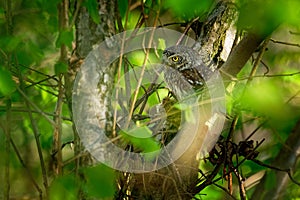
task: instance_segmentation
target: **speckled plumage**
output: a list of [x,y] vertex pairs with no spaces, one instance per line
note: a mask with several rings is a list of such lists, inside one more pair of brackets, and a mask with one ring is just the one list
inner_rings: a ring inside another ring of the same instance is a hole
[[190,94],[196,90],[201,90],[205,85],[205,80],[207,80],[212,72],[200,59],[199,55],[196,51],[189,47],[185,46],[173,46],[168,48],[163,51],[163,57],[162,61],[165,68],[165,74],[164,74],[167,85],[172,92],[179,98],[184,98],[186,94]]

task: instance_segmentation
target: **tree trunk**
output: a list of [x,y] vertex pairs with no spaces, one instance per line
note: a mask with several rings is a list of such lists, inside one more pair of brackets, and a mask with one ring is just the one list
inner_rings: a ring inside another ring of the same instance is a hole
[[[192,143],[178,160],[166,167],[156,171],[148,173],[138,174],[120,173],[119,180],[120,188],[118,199],[192,199],[194,195],[200,192],[196,186],[199,182],[198,178],[199,166],[199,153],[203,144],[209,142],[210,144],[207,151],[212,147],[211,145],[215,143],[217,138],[212,136],[220,133],[209,133],[207,123],[211,118],[214,113],[207,112],[209,108],[203,108],[201,111],[201,117],[200,126]],[[237,10],[231,1],[220,1],[209,15],[204,23],[198,23],[194,26],[202,25],[196,28],[197,32],[198,38],[193,47],[200,54],[202,61],[214,71],[218,69],[223,65],[224,71],[235,76],[240,70],[264,38],[251,34],[246,37],[234,48],[233,47],[237,39],[234,23],[237,17]],[[92,49],[94,45],[104,40],[108,48],[114,48],[114,41],[104,39],[116,33],[115,26],[116,18],[115,14],[116,2],[107,0],[99,0],[99,10],[101,23],[95,24],[85,8],[80,8],[76,25],[76,49],[75,54],[78,60],[84,59]],[[105,119],[99,128],[103,131],[101,134],[111,135],[107,125],[110,121],[111,116],[107,113],[111,113],[109,108],[110,94],[116,70],[116,66],[106,66],[101,70],[100,77],[99,88],[107,88],[101,91],[99,100],[102,108],[99,114],[101,119]],[[97,65],[97,62],[101,62],[96,59],[90,60],[86,59],[85,64]],[[216,138],[210,142],[206,139]],[[206,136],[207,132],[212,135]],[[189,128],[188,131],[194,131]],[[181,137],[185,136],[184,132]]]
[[[74,54],[70,60],[69,77],[66,81],[66,85],[70,87],[68,91],[72,91],[72,87],[75,79],[75,76],[83,61],[83,60],[94,47],[99,43],[105,40],[105,38],[109,37],[116,34],[116,27],[115,23],[116,19],[116,1],[104,0],[99,0],[97,5],[99,9],[99,16],[100,22],[96,24],[90,15],[86,7],[83,7],[80,3],[82,2],[77,0],[77,4],[75,9],[79,11],[75,24],[76,28],[76,48]],[[116,65],[108,66],[102,70],[101,69],[100,80],[104,80],[104,77],[107,77],[108,81],[107,82],[101,81],[99,83],[99,88],[103,86],[107,88],[107,90],[103,90],[101,96],[103,97],[100,99],[102,107],[100,115],[102,119],[107,119],[100,128],[103,130],[103,134],[105,134],[106,126],[105,124],[109,124],[110,117],[106,115],[109,111],[109,106],[107,103],[109,101],[112,84],[114,80]],[[75,136],[74,134],[75,141],[75,148],[80,147],[74,150],[77,156],[81,151],[81,143],[79,139],[75,129]],[[110,41],[106,43],[108,48],[114,48],[114,41]],[[97,60],[92,59],[84,62],[89,62],[90,65],[97,65]],[[68,99],[71,99],[72,93],[70,92],[67,95]],[[89,159],[84,161],[89,162]]]
[[[219,138],[213,137],[214,141],[205,140],[206,135],[208,131],[208,127],[206,123],[212,116],[213,113],[208,113],[208,107],[200,110],[201,119],[197,133],[191,145],[183,154],[180,158],[170,165],[164,168],[154,172],[134,175],[129,186],[132,192],[131,195],[134,199],[185,199],[192,199],[194,195],[200,192],[196,187],[198,183],[199,167],[199,160],[198,156],[203,144],[209,142],[212,144]],[[227,58],[232,48],[236,32],[233,27],[234,21],[237,16],[237,12],[233,4],[227,1],[220,1],[199,30],[203,31],[197,34],[200,36],[193,48],[200,53],[201,58],[205,64],[209,66],[212,70],[216,70]],[[187,129],[187,131],[195,131],[196,130]],[[212,148],[211,144],[208,148],[208,149]],[[182,137],[186,136],[183,132]],[[213,135],[217,133],[209,133]]]

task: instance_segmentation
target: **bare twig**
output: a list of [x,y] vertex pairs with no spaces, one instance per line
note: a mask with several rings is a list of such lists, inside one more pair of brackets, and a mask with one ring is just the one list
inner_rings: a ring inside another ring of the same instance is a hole
[[[24,98],[25,102],[26,105],[28,109],[28,113],[29,117],[32,127],[34,135],[39,157],[41,168],[43,180],[43,182],[46,192],[47,195],[48,193],[48,180],[46,168],[45,161],[43,156],[42,149],[39,138],[40,135],[39,130],[37,126],[36,122],[33,117],[30,106],[31,102],[28,98]],[[19,89],[18,89],[20,93],[20,91],[24,94],[23,97],[27,96]]]
[[[231,196],[231,199],[236,200],[236,198],[225,188],[219,185],[215,182],[211,182],[211,184],[212,184],[224,191],[230,198]],[[204,178],[208,179],[210,177],[207,177],[200,169],[199,172]]]
[[237,168],[234,170],[233,171],[236,176],[238,180],[240,193],[240,199],[242,200],[246,200],[247,196],[246,198],[246,193],[245,188],[243,182],[243,178],[240,173],[239,173]]
[[[299,186],[299,182],[295,181],[292,177],[290,171],[294,169],[296,163],[299,156],[300,142],[299,136],[300,128],[300,120],[298,120],[294,128],[290,133],[288,138],[273,162],[271,169],[277,170],[274,172],[267,172],[262,179],[256,189],[253,195],[252,194],[252,199],[265,199],[266,196],[269,199],[277,199],[280,194],[286,186],[289,180],[290,180]],[[269,174],[270,173],[275,173],[276,180],[272,186],[272,188],[268,188],[268,190],[265,194],[263,191],[265,191],[265,183]],[[271,167],[267,165],[266,167]],[[290,179],[286,178],[289,177]]]
[[[61,175],[62,173],[63,166],[62,157],[61,145],[62,127],[62,110],[64,94],[63,79],[63,74],[60,74],[58,80],[58,93],[55,111],[54,112],[56,116],[54,117],[54,121],[56,125],[54,127],[53,137],[52,152],[56,152],[52,157],[54,160],[52,167],[55,175]],[[67,30],[69,27],[69,19],[68,15],[69,11],[69,1],[67,0],[63,0],[59,5],[59,29],[60,31]],[[60,48],[60,61],[66,63],[68,59],[68,49],[66,45],[62,44]]]
[[247,81],[246,85],[247,85],[251,82],[249,81],[252,81],[252,78],[256,73],[258,66],[258,65],[260,62],[262,58],[265,51],[267,45],[269,41],[269,39],[266,39],[261,46],[261,50],[260,50],[258,55],[257,58],[256,58],[250,73],[249,78]]
[[182,41],[186,36],[187,33],[191,27],[193,23],[199,20],[199,17],[197,17],[194,19],[189,23],[187,25],[181,36],[178,40],[176,44],[176,45],[180,45],[183,41]]
[[[153,41],[154,33],[154,29],[151,33],[150,37],[146,51],[145,57],[143,63],[139,80],[138,79],[137,87],[134,93],[131,108],[130,106],[129,114],[127,122],[125,126],[125,128],[128,127],[130,121],[134,110],[135,104],[136,103],[139,90],[138,89],[141,85],[143,78],[146,66],[146,62],[148,61],[149,54],[149,50]],[[159,15],[158,11],[157,11],[155,20],[153,26],[154,27],[155,27],[158,20]]]
[[298,47],[300,48],[300,44],[285,42],[272,39],[269,40],[272,41],[274,43],[285,45],[291,46]]
[[300,35],[300,33],[299,32],[289,31],[290,34],[295,35]]
[[291,169],[283,169],[270,165],[264,163],[256,159],[251,160],[253,161],[257,164],[264,167],[278,171],[282,172],[286,172],[288,175],[291,181],[299,186],[300,186],[300,182],[299,182],[293,178],[291,173]]
[[54,110],[55,115],[54,120],[56,124],[56,125],[54,128],[53,136],[53,140],[52,153],[55,152],[56,152],[55,156],[51,157],[54,159],[53,166],[52,165],[53,169],[55,175],[60,175],[62,172],[62,165],[63,167],[62,158],[61,145],[62,125],[62,116],[61,118],[62,112],[63,98],[64,90],[62,84],[62,76],[60,76],[59,86],[59,94],[57,100],[55,111]]
[[79,11],[81,7],[82,1],[84,0],[80,0],[76,1],[76,9],[73,16],[71,23],[70,21],[69,29],[71,29],[74,25],[79,13]]
[[275,77],[280,77],[291,76],[300,75],[300,72],[295,72],[293,73],[279,74],[267,75],[269,74],[261,75],[257,75],[249,77],[247,77],[236,79],[236,81],[249,80],[247,79],[260,78],[266,77],[270,78]]
[[[10,146],[11,132],[10,128],[11,116],[11,101],[9,98],[6,103],[6,107],[7,111],[6,116],[6,124],[4,130],[4,131],[7,136],[5,140],[5,155],[4,159],[5,164],[4,181],[4,198],[7,200],[11,199],[10,198]],[[4,3],[5,14],[6,24],[6,32],[8,35],[12,35],[13,31],[13,26],[12,19],[13,21],[12,14],[12,1],[10,0],[5,0]],[[12,68],[11,67],[11,63],[10,61],[11,55],[11,53],[5,54],[5,52],[3,52],[4,57],[8,58],[6,59],[8,69]]]
[[[25,93],[18,87],[17,88],[18,92],[22,95],[26,102],[28,102],[28,104],[30,104],[35,110],[37,112],[43,116],[52,126],[55,126],[56,125],[54,121],[47,116],[47,114],[45,114],[40,108],[39,109],[37,105],[33,103]],[[31,109],[29,110],[28,108],[28,111],[32,113]]]
[[27,65],[17,64],[23,67],[21,68],[25,68],[36,73],[49,78],[55,81],[58,81],[55,75],[49,75],[42,72],[38,70],[31,67],[25,66]]
[[6,121],[4,129],[5,135],[6,133],[5,144],[5,159],[4,157],[5,163],[5,174],[4,172],[5,179],[5,183],[4,181],[5,188],[4,195],[5,199],[9,200],[10,198],[10,151],[11,129],[10,130],[11,122],[11,103],[10,99],[8,99],[6,105]]
[[30,105],[36,110],[43,116],[52,124],[50,125],[55,125],[55,123],[37,107],[29,98],[22,89],[26,88],[25,87],[24,80],[22,75],[19,70],[19,72],[18,72],[20,83],[20,87],[16,86],[17,91],[21,94],[25,102],[25,104],[28,110],[28,114],[31,124],[35,140],[39,158],[42,175],[43,180],[43,184],[46,192],[46,196],[48,196],[48,187],[49,187],[47,174],[45,162],[39,137],[40,137],[40,134],[39,129],[34,118],[33,117],[33,113],[32,113]]
[[[11,112],[23,112],[27,113],[28,111],[28,109],[24,108],[25,109],[21,108],[16,108],[12,107],[11,110]],[[59,116],[54,113],[44,112],[44,114],[52,117],[57,117]],[[61,116],[62,119],[68,121],[72,121],[72,119],[68,117],[64,116]],[[31,110],[32,113],[36,113],[40,114],[40,112],[35,110]],[[0,108],[0,111],[6,111],[6,109],[2,108]]]

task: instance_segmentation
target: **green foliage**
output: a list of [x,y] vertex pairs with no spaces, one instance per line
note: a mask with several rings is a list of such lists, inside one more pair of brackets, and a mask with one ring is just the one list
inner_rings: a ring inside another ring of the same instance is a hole
[[120,13],[121,17],[124,18],[127,10],[128,8],[128,0],[118,0],[118,6]]
[[160,149],[160,145],[152,136],[152,132],[147,126],[144,126],[140,127],[136,127],[125,132],[126,131],[121,131],[121,133],[120,133],[124,139],[130,143],[136,148],[146,153],[151,152],[157,151]]
[[69,47],[71,50],[72,46],[72,43],[74,39],[73,35],[73,31],[72,30],[68,31],[70,30],[64,30],[60,31],[60,32],[56,41],[56,47],[60,47],[61,45],[65,45]]
[[282,105],[284,104],[282,97],[282,92],[279,87],[279,84],[269,79],[270,80],[259,80],[254,82],[247,88],[243,97],[241,100],[242,101],[241,103],[246,106],[246,108],[250,109],[257,114],[263,116],[275,118],[277,116],[281,118],[283,116],[287,117],[289,115],[288,111],[284,110],[286,109],[286,107]]
[[0,45],[1,49],[5,52],[9,52],[8,53],[12,52],[18,47],[21,42],[22,41],[20,37],[10,36],[3,36],[2,40],[0,41]]
[[11,72],[7,70],[0,66],[0,97],[5,96],[11,95],[15,90],[16,88],[16,84],[12,78]]
[[172,9],[171,10],[175,16],[177,16],[185,20],[191,20],[191,19],[199,16],[200,17],[201,17],[207,13],[211,7],[214,2],[213,0],[200,0],[202,1],[196,0],[167,0],[165,3],[166,8]]
[[[80,194],[84,194],[86,198],[104,199],[112,199],[117,189],[116,176],[113,170],[103,165],[79,169],[85,180],[80,180],[75,174],[75,162],[68,163],[69,158],[74,159],[74,153],[80,151],[80,147],[76,146],[72,150],[68,145],[63,147],[64,175],[55,179],[50,168],[53,161],[51,153],[53,146],[53,135],[54,125],[49,122],[57,117],[55,112],[58,101],[58,76],[66,74],[68,67],[66,63],[58,61],[60,46],[65,45],[71,50],[75,39],[74,29],[60,31],[59,27],[57,6],[62,0],[16,0],[11,2],[11,19],[7,19],[4,2],[0,2],[0,151],[0,157],[4,158],[6,153],[4,133],[9,112],[10,116],[10,126],[11,136],[23,160],[34,179],[43,189],[41,167],[33,134],[34,126],[38,128],[40,147],[43,154],[50,187],[49,192],[49,200],[71,199],[78,199]],[[264,162],[268,162],[273,159],[283,146],[283,141],[287,138],[300,115],[299,110],[299,98],[300,78],[299,74],[287,76],[269,77],[256,77],[247,85],[247,78],[253,66],[249,61],[237,78],[239,79],[227,94],[227,110],[230,116],[242,113],[246,117],[240,119],[236,127],[237,131],[249,133],[253,129],[244,121],[256,122],[267,121],[263,128],[270,134],[267,139],[271,143],[259,148]],[[284,41],[291,41],[296,44],[300,43],[299,35],[286,35],[290,31],[299,32],[299,16],[300,2],[295,0],[262,1],[258,0],[238,0],[238,8],[240,12],[237,27],[243,30],[253,29],[258,34],[267,35],[282,23],[288,26],[283,35],[276,35],[276,39]],[[210,10],[215,1],[211,0],[145,0],[133,9],[128,0],[118,0],[118,6],[123,25],[128,11],[128,20],[125,28],[130,29],[140,26],[149,25],[155,12],[160,10],[159,23],[176,23],[180,20],[188,21],[196,17],[203,19]],[[300,56],[297,45],[291,51],[289,46],[277,46],[273,44],[268,46],[268,50],[262,59],[268,68],[260,66],[257,74],[263,76],[263,72],[270,71],[268,75],[295,73],[299,72],[298,60]],[[160,143],[154,139],[152,131],[146,126],[150,119],[136,121],[136,127],[119,133],[124,141],[132,146],[149,160],[155,157],[160,149]],[[29,176],[24,176],[24,170],[14,151],[11,146],[10,151],[11,195],[15,198],[23,199],[23,195],[32,194],[37,195]],[[75,135],[72,130],[71,113],[67,104],[67,99],[63,97],[62,118],[62,143],[72,141]],[[140,113],[147,115],[147,110],[161,102],[168,93],[168,89],[160,89],[148,97],[145,109]],[[135,51],[126,55],[130,64],[129,69],[140,69],[144,62],[145,56],[144,51]],[[151,50],[146,65],[160,62],[161,52],[169,42],[159,38],[155,43],[157,47],[156,51]],[[83,3],[95,23],[100,23],[99,6],[97,0],[85,0]],[[244,176],[248,177],[266,169],[248,160],[240,166]],[[197,197],[204,199],[223,199],[219,188],[213,186],[205,188]],[[194,118],[192,108],[183,104],[173,106],[170,110],[185,111],[185,119],[192,123]],[[284,198],[287,199],[299,197],[299,188],[294,184],[290,184]],[[71,20],[75,18],[74,14],[76,9],[75,0],[71,0],[69,16]],[[267,189],[272,188],[276,177],[270,175],[266,183]],[[5,162],[2,158],[0,163],[1,179],[6,168]],[[19,86],[31,103],[27,106],[23,96],[17,89]],[[7,98],[12,104],[12,110],[8,112],[6,106]],[[226,188],[227,182],[223,179],[216,183]],[[140,88],[138,98],[144,97],[145,93],[144,89]],[[120,88],[125,89],[127,84],[123,80],[120,84]],[[29,109],[31,110],[33,119],[29,119]],[[136,84],[132,84],[130,90],[135,90]],[[300,173],[296,172],[295,177],[299,179]],[[123,63],[121,75],[125,72]],[[150,84],[145,84],[144,88],[148,88]],[[0,193],[4,190],[1,184]],[[137,107],[134,114],[139,112]],[[141,16],[145,17],[142,21]]]
[[113,197],[116,190],[116,185],[115,178],[116,178],[114,170],[104,165],[101,164],[96,166],[83,169],[83,172],[85,176],[86,180],[86,182],[84,186],[84,190],[87,194],[87,196],[99,199],[108,198],[108,197],[112,198]]
[[100,22],[100,17],[98,9],[99,7],[97,0],[85,0],[83,5],[86,7],[91,17],[96,24],[99,24]]
[[268,174],[267,179],[265,183],[265,187],[267,191],[273,189],[274,187],[274,183],[276,183],[276,175],[274,171],[268,170],[267,169]]
[[72,174],[68,175],[67,175],[60,177],[59,177],[53,181],[50,187],[49,192],[50,200],[59,200],[63,199],[68,200],[74,200],[78,199],[78,197],[79,187],[78,182]]
[[68,68],[68,65],[64,62],[58,61],[54,66],[56,76],[57,75],[59,75],[67,72]]
[[240,13],[238,22],[237,24],[240,29],[246,29],[253,28],[256,33],[264,36],[269,34],[277,27],[282,23],[287,23],[297,25],[300,19],[299,14],[300,1],[290,0],[280,0],[276,1],[270,0],[265,1],[257,0],[250,1],[244,0],[239,0],[239,9]]

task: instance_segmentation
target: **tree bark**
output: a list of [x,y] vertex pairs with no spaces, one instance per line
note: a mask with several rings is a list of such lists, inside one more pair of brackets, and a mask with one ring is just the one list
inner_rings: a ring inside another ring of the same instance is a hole
[[[143,174],[137,174],[132,177],[130,187],[132,192],[131,194],[133,198],[142,199],[192,199],[194,195],[200,192],[196,188],[198,183],[199,167],[199,160],[198,156],[202,145],[208,141],[204,139],[208,131],[207,121],[211,118],[213,113],[209,113],[209,108],[200,109],[201,120],[199,124],[199,128],[194,130],[188,129],[186,131],[193,131],[198,130],[192,143],[179,159],[172,164],[164,168],[154,172]],[[200,37],[198,39],[193,48],[198,51],[204,63],[208,65],[212,70],[216,70],[227,58],[232,47],[235,36],[235,31],[233,27],[234,21],[237,16],[237,10],[230,1],[220,1],[208,17],[201,29]],[[182,136],[189,135],[183,133]]]
[[[180,158],[172,164],[164,168],[151,173],[137,174],[120,174],[119,184],[123,184],[119,192],[119,199],[124,198],[128,195],[134,199],[192,199],[194,195],[200,192],[196,188],[198,181],[198,171],[199,161],[197,155],[201,149],[201,145],[206,142],[205,137],[208,127],[206,123],[210,118],[212,114],[205,109],[202,112],[202,116],[199,128],[195,138],[190,146]],[[210,14],[200,29],[201,33],[196,33],[199,37],[193,48],[198,51],[204,63],[208,65],[213,70],[217,70],[222,66],[223,70],[229,79],[236,76],[253,53],[265,38],[254,34],[248,34],[237,46],[233,48],[236,32],[234,28],[234,23],[237,17],[237,10],[231,1],[220,1]],[[98,42],[105,41],[109,49],[114,46],[113,41],[105,40],[116,32],[115,28],[116,16],[114,15],[116,7],[115,1],[103,0],[99,0],[99,9],[101,23],[97,24],[93,22],[86,8],[80,8],[79,14],[76,23],[76,55],[79,60],[85,58],[88,54]],[[106,82],[100,81],[99,87],[108,88],[102,91],[99,101],[103,108],[100,114],[101,118],[106,120],[100,127],[103,131],[103,134],[110,134],[106,126],[110,121],[109,111],[110,89],[113,83],[115,74],[115,66],[111,67],[107,66],[101,70],[100,79],[104,81],[104,76],[108,78]],[[97,59],[92,60],[85,60],[86,64],[97,65]]]
[[[116,18],[116,1],[106,0],[98,0],[97,5],[100,22],[95,24],[86,7],[81,6],[83,2],[80,0],[76,1],[74,18],[76,17],[75,21],[76,33],[76,46],[72,56],[69,62],[69,67],[67,76],[65,78],[66,95],[70,109],[73,113],[72,106],[73,101],[72,98],[74,81],[77,73],[84,62],[91,65],[97,65],[97,60],[93,59],[85,61],[84,60],[93,48],[95,48],[97,44],[105,40],[106,38],[116,34],[116,28],[115,24]],[[116,65],[106,66],[99,74],[100,80],[98,87],[108,88],[102,91],[100,102],[102,106],[101,113],[98,114],[104,119],[101,129],[104,135],[107,128],[106,124],[110,123],[111,117],[107,116],[110,108],[107,102],[109,102],[112,85],[114,81]],[[73,126],[74,134],[74,150],[75,162],[75,174],[79,175],[79,167],[94,164],[90,155],[86,156],[80,156],[83,152],[84,148],[83,148],[75,126]],[[107,41],[107,48],[114,48],[113,41]],[[108,81],[104,82],[104,77],[106,77]],[[105,53],[104,51],[99,53]]]

